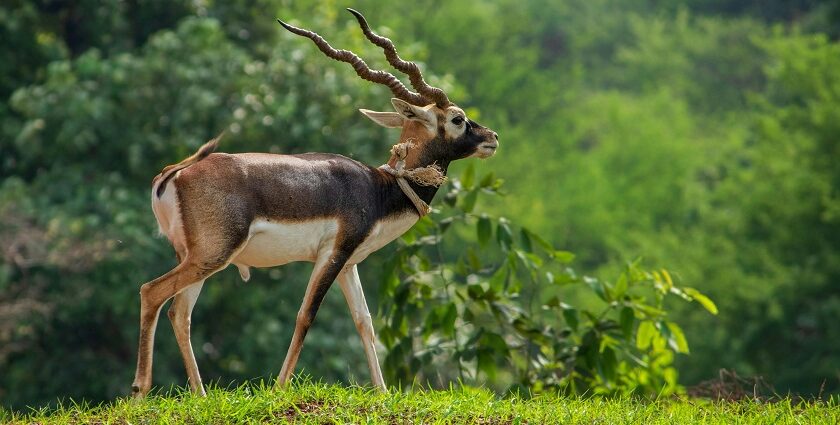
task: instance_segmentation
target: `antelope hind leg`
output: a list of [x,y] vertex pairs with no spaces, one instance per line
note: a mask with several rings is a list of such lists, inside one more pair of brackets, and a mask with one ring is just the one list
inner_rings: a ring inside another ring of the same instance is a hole
[[193,392],[204,397],[205,393],[191,344],[190,336],[191,330],[191,314],[204,283],[203,280],[189,286],[175,296],[168,313],[184,363],[190,387]]
[[141,300],[140,326],[137,367],[134,382],[132,386],[132,395],[136,397],[144,397],[151,388],[151,384],[154,336],[160,311],[163,304],[188,286],[204,280],[218,269],[210,269],[196,265],[188,258],[173,269],[162,276],[143,285],[140,290]]

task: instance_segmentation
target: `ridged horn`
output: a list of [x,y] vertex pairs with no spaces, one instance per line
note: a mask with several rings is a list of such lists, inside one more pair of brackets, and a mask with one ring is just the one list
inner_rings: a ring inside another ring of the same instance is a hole
[[373,70],[358,56],[351,51],[335,49],[326,42],[326,40],[315,32],[296,27],[277,19],[278,22],[287,30],[297,35],[311,39],[320,50],[327,56],[332,59],[350,64],[362,79],[387,86],[392,92],[395,97],[415,105],[423,105],[425,100],[424,96],[410,91],[393,75],[385,71],[377,70]]
[[416,90],[431,103],[435,103],[439,107],[443,108],[451,104],[447,96],[443,90],[429,85],[423,79],[422,74],[419,68],[414,62],[406,61],[399,57],[393,42],[389,39],[373,32],[367,22],[363,15],[354,9],[348,8],[347,10],[355,16],[367,39],[377,46],[381,47],[388,61],[393,67],[409,76],[412,87]]

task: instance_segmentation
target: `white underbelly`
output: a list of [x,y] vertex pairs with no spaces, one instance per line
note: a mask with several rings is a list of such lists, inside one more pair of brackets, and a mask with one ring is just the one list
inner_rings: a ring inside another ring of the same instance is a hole
[[[258,219],[251,225],[249,238],[245,245],[230,262],[240,267],[268,267],[277,266],[297,261],[315,262],[321,250],[333,250],[339,226],[336,219],[322,219],[303,222],[281,222]],[[347,264],[357,264],[369,255],[405,233],[419,218],[416,214],[408,213],[391,219],[384,219],[376,223],[366,238],[354,251]]]
[[311,220],[304,222],[282,222],[258,219],[251,224],[248,241],[231,262],[239,266],[262,267],[276,266],[298,261],[307,261],[314,262],[322,249],[332,249],[339,226],[335,219],[325,219]]

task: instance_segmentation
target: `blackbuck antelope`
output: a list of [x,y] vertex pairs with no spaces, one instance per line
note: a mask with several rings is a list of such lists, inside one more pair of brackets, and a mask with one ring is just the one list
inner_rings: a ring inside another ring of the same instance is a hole
[[168,299],[175,297],[168,312],[193,392],[205,394],[190,342],[190,316],[206,278],[232,264],[237,267],[244,281],[249,279],[249,267],[271,267],[301,260],[315,263],[296,320],[294,334],[276,384],[283,386],[293,373],[306,334],[330,285],[338,280],[363,343],[373,383],[379,389],[385,388],[375,349],[374,331],[356,266],[368,256],[408,230],[427,210],[452,161],[473,156],[481,158],[492,156],[498,147],[498,134],[473,121],[440,90],[425,83],[417,64],[400,59],[391,40],[373,33],[362,15],[351,9],[368,40],[382,48],[390,65],[408,75],[416,93],[408,90],[392,73],[371,69],[351,51],[333,49],[319,34],[280,22],[289,32],[309,38],[327,57],[351,64],[360,78],[387,86],[393,93],[394,112],[360,111],[381,126],[403,129],[387,163],[377,169],[337,154],[313,153],[294,155],[214,153],[219,137],[205,144],[194,154],[179,163],[165,167],[152,181],[151,202],[160,230],[173,245],[179,264],[166,274],[141,286],[141,313],[137,369],[132,389],[135,396],[143,397],[151,388],[153,340],[160,309]]

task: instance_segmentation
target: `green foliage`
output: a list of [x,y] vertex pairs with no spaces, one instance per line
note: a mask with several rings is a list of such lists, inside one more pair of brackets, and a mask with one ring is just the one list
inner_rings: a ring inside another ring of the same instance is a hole
[[[839,331],[835,318],[840,309],[840,226],[839,205],[840,169],[836,166],[840,153],[837,140],[840,128],[840,78],[835,70],[840,66],[840,45],[830,42],[822,35],[778,35],[762,43],[775,60],[768,66],[768,91],[757,100],[752,132],[755,141],[730,168],[733,178],[721,184],[719,197],[737,197],[739,209],[738,230],[732,239],[753,241],[758,245],[750,249],[749,266],[763,275],[759,283],[770,295],[757,301],[756,307],[747,313],[754,324],[744,336],[744,352],[757,360],[754,365],[759,371],[772,370],[776,364],[790,361],[800,366],[796,369],[778,371],[776,376],[796,387],[818,391],[826,376],[837,372],[832,360],[840,348],[832,336]],[[828,390],[838,389],[837,384],[829,381]],[[786,347],[782,352],[772,347]]]
[[[692,282],[719,302],[720,315],[713,317],[675,305],[675,314],[692,337],[694,355],[675,359],[686,384],[711,378],[723,367],[763,376],[777,388],[814,394],[840,390],[834,360],[840,351],[829,341],[836,330],[829,318],[836,310],[836,229],[822,224],[831,213],[838,179],[829,169],[838,156],[831,136],[838,120],[831,118],[838,109],[831,91],[836,44],[821,36],[799,36],[763,24],[731,9],[737,20],[703,15],[707,5],[667,5],[658,14],[639,2],[594,2],[518,3],[514,11],[506,1],[469,11],[472,27],[482,30],[500,22],[514,22],[510,32],[482,35],[468,50],[482,59],[479,65],[435,54],[435,68],[455,69],[460,76],[481,68],[483,78],[465,79],[466,91],[499,126],[505,165],[495,171],[509,182],[506,203],[488,203],[485,212],[502,213],[578,254],[577,268],[603,275],[617,275],[632,256],[643,255],[653,263],[664,264],[685,282]],[[435,10],[434,19],[419,32],[435,52],[446,51],[455,35],[442,29],[455,26],[463,11],[454,4]],[[499,84],[516,77],[519,65],[529,70],[528,78],[517,80],[513,91]],[[494,53],[500,50],[517,52],[507,61]],[[802,19],[804,25],[822,12],[815,7],[813,16]],[[822,140],[814,150],[808,138]],[[527,21],[528,31],[515,27]]]
[[654,92],[666,87],[668,91],[692,105],[699,112],[716,114],[727,113],[744,107],[749,95],[763,88],[765,78],[762,69],[766,53],[756,43],[768,32],[763,26],[751,20],[723,20],[693,16],[686,10],[681,10],[676,15],[665,19],[647,16],[631,16],[630,22],[631,34],[629,43],[619,48],[615,56],[621,73],[609,76],[624,89],[631,92]]
[[[507,386],[509,391],[536,393],[558,389],[573,394],[669,394],[678,390],[676,370],[671,366],[675,353],[689,353],[688,343],[682,329],[669,318],[664,305],[666,297],[675,295],[687,301],[695,300],[716,315],[715,303],[695,289],[675,285],[668,270],[645,271],[635,262],[627,265],[614,282],[579,275],[569,266],[575,255],[560,250],[527,228],[518,228],[506,218],[474,213],[479,193],[499,194],[501,182],[491,173],[477,180],[472,165],[446,188],[443,211],[421,219],[402,239],[383,282],[385,324],[378,334],[389,352],[384,360],[386,376],[404,383],[417,382],[446,387],[451,381]],[[462,240],[468,228],[475,228],[475,239],[457,254],[447,252],[445,235],[454,233]]]

